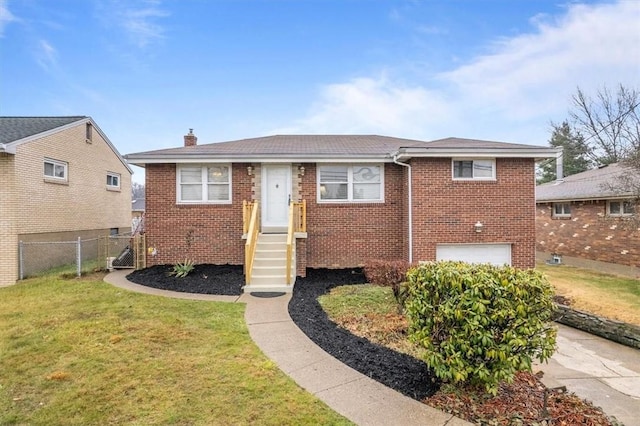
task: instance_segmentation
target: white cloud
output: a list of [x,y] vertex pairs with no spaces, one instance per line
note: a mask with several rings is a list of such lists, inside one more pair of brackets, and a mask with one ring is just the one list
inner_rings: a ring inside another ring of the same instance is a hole
[[4,31],[5,26],[9,23],[17,20],[15,16],[9,11],[7,4],[7,0],[0,0],[0,37],[3,37]]
[[164,37],[164,27],[158,23],[158,19],[169,16],[168,12],[162,9],[160,0],[134,0],[130,1],[112,0],[109,4],[107,14],[107,19],[111,25],[115,25],[123,29],[134,44],[141,48],[145,47],[151,43]]
[[570,5],[564,15],[554,18],[544,15],[531,17],[535,30],[529,33],[494,41],[489,54],[474,58],[456,69],[412,83],[403,83],[384,77],[361,77],[342,83],[330,84],[320,90],[320,95],[308,114],[288,129],[292,132],[320,133],[341,132],[376,133],[408,137],[433,138],[449,136],[474,137],[528,143],[545,144],[549,136],[549,122],[566,118],[570,97],[578,85],[587,92],[594,92],[603,85],[614,86],[620,83],[636,88],[640,83],[640,31],[636,30],[640,17],[640,2],[623,0],[615,4],[587,5]]
[[57,50],[46,40],[42,39],[38,40],[37,49],[35,53],[37,63],[46,71],[49,71],[57,67],[57,56],[58,58]]

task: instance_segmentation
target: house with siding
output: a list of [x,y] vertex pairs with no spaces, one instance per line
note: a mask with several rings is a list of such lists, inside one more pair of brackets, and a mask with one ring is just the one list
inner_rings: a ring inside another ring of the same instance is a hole
[[105,134],[90,117],[82,116],[65,117],[0,117],[0,174],[2,181],[0,188],[0,233],[2,240],[0,247],[0,286],[14,284],[19,277],[19,263],[18,252],[19,242],[72,241],[78,238],[91,238],[112,233],[131,232],[131,169]]
[[200,145],[191,130],[184,138],[184,146],[125,155],[128,162],[146,168],[146,235],[149,254],[147,264],[171,264],[189,259],[197,263],[244,265],[248,291],[290,290],[296,276],[304,276],[307,268],[356,268],[373,259],[406,260],[410,262],[449,259],[506,264],[527,268],[535,266],[535,161],[560,154],[555,148],[508,143],[452,138],[428,142],[375,135],[279,135]]
[[618,163],[600,167],[537,186],[536,191],[536,247],[545,257],[555,254],[640,268],[640,224],[638,217],[636,194],[631,190],[621,189],[621,175],[631,178],[638,173]]

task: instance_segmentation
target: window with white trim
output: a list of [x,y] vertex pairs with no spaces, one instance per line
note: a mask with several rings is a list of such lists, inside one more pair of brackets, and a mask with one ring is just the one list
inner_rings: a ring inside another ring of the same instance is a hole
[[554,203],[553,206],[553,216],[556,217],[571,217],[571,212],[570,203],[566,202],[567,203]]
[[468,179],[469,180],[495,180],[496,176],[495,171],[495,159],[452,159],[452,173],[453,179],[460,180]]
[[67,181],[68,163],[56,160],[44,158],[44,177],[47,178],[63,181]]
[[379,202],[384,200],[384,192],[383,188],[384,174],[384,168],[383,164],[336,164],[332,165],[320,165],[318,168],[318,201],[323,202]]
[[120,189],[120,174],[108,172],[106,177],[107,181],[107,187],[110,189]]
[[209,164],[207,165],[191,165],[179,166],[177,172],[177,201],[180,203],[231,203],[231,166],[227,164]]
[[614,201],[608,201],[607,206],[607,212],[609,216],[630,216],[634,214],[634,204],[630,201],[617,201],[619,200]]

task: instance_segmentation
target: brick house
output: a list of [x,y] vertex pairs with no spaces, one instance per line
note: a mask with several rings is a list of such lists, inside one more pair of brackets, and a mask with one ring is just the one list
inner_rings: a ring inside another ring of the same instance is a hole
[[615,189],[619,184],[619,175],[635,176],[635,172],[625,169],[619,162],[566,177],[562,179],[536,186],[536,248],[546,256],[554,252],[561,255],[636,267],[640,267],[640,225],[638,221],[633,192],[625,192]]
[[[305,275],[306,268],[334,268],[357,267],[372,259],[407,260],[413,262],[440,259],[457,259],[511,264],[525,269],[535,265],[535,160],[559,155],[556,148],[452,138],[428,142],[380,136],[350,135],[281,135],[202,145],[197,145],[197,138],[190,131],[182,147],[125,155],[129,162],[146,168],[146,232],[149,249],[155,254],[147,259],[148,264],[171,264],[188,258],[197,263],[245,265],[249,290],[277,286]],[[252,206],[259,206],[255,227],[251,228]],[[287,257],[293,266],[283,270]],[[275,262],[268,259],[279,257],[285,257]]]
[[14,284],[19,275],[18,241],[71,241],[79,238],[90,238],[115,232],[131,231],[131,169],[106,136],[89,116],[68,117],[0,117],[0,174],[2,181],[0,188],[0,233],[2,240],[0,247],[0,286]]

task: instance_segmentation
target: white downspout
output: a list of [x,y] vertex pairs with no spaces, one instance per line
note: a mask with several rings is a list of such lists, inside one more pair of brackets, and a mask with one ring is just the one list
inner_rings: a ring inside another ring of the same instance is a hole
[[408,172],[408,242],[409,246],[408,257],[409,264],[413,263],[413,242],[412,209],[412,170],[410,165],[402,162],[398,161],[398,157],[396,153],[393,157],[393,162],[396,164],[407,168]]

